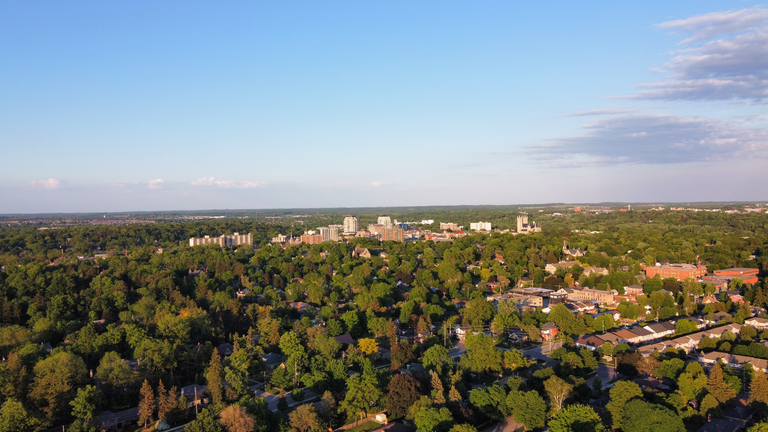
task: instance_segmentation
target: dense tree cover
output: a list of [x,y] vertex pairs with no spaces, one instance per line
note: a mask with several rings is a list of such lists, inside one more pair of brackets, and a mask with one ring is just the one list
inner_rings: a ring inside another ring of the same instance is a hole
[[[764,215],[646,211],[597,215],[538,216],[545,233],[528,236],[471,234],[450,242],[423,241],[398,243],[356,238],[348,242],[284,247],[268,244],[272,235],[301,231],[297,222],[274,223],[243,219],[106,226],[3,226],[0,232],[0,356],[1,423],[34,431],[78,420],[77,427],[87,428],[97,411],[142,407],[142,424],[162,420],[176,425],[189,420],[176,389],[194,383],[207,385],[212,405],[187,427],[191,430],[252,429],[289,427],[307,431],[334,425],[386,407],[430,430],[463,430],[486,419],[499,419],[513,414],[530,429],[547,424],[546,411],[565,424],[581,417],[581,407],[594,393],[584,382],[603,354],[616,354],[623,371],[678,380],[674,391],[681,400],[720,406],[732,400],[729,390],[741,391],[739,376],[728,368],[706,374],[675,358],[642,359],[620,347],[605,346],[596,354],[568,343],[552,355],[558,366],[527,372],[532,362],[510,346],[505,332],[520,328],[537,341],[541,324],[554,320],[561,332],[571,336],[610,330],[616,324],[610,316],[575,315],[559,304],[548,315],[538,311],[521,312],[514,302],[490,303],[485,297],[491,290],[504,291],[529,278],[534,285],[556,287],[574,285],[622,291],[624,286],[637,283],[641,265],[658,261],[693,262],[698,258],[713,269],[739,266],[765,268],[768,226]],[[685,282],[647,278],[639,305],[624,303],[618,307],[622,317],[643,318],[646,303],[652,308],[648,320],[691,314],[698,308],[689,300],[709,289]],[[323,409],[303,408],[274,417],[249,390],[252,379],[264,380],[266,390],[300,399],[303,387],[323,396]],[[768,358],[762,335],[744,329],[739,335],[726,335],[704,348]],[[236,232],[254,233],[255,248],[186,247],[187,237]],[[514,226],[514,214],[493,210],[449,214],[460,223],[485,214],[501,228]],[[572,267],[548,276],[544,265],[564,258],[563,243],[586,252]],[[528,386],[474,388],[477,381],[512,374],[528,374]],[[466,352],[456,361],[449,353],[452,329],[458,324],[467,329]],[[765,282],[741,288],[751,305],[766,306]],[[749,310],[724,299],[708,311],[729,311],[742,323]],[[419,361],[426,371],[401,376],[398,369]],[[268,369],[261,358],[270,352],[280,356],[280,364]],[[754,403],[763,403],[761,377],[754,380]],[[352,257],[355,246],[374,250],[372,258]],[[587,266],[605,267],[609,275],[584,275]],[[304,220],[327,224],[332,216],[316,215]],[[619,408],[609,424],[621,425],[624,412]],[[349,333],[355,344],[340,343],[335,337]],[[404,329],[420,337],[419,342],[401,336]],[[389,367],[373,368],[385,362],[379,356],[388,351]],[[690,332],[690,325],[680,320],[679,334]],[[290,303],[301,301],[311,307],[299,309]],[[231,343],[231,354],[216,348]]]

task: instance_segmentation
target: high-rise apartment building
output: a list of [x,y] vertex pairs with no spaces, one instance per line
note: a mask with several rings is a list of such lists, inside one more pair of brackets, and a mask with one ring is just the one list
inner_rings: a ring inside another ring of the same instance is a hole
[[338,241],[338,230],[337,226],[330,226],[328,227],[319,227],[318,230],[323,241]]
[[356,233],[360,228],[359,222],[358,218],[353,215],[352,216],[348,216],[344,218],[343,223],[343,235],[351,235]]
[[200,245],[208,245],[215,244],[222,247],[231,246],[236,246],[244,244],[252,245],[253,241],[252,234],[240,234],[236,232],[232,236],[223,235],[216,237],[211,237],[207,235],[201,238],[189,238],[189,245],[192,247]]
[[392,227],[390,228],[384,228],[381,232],[381,241],[385,241],[389,240],[401,242],[405,242],[405,232],[402,228],[396,227]]
[[377,222],[377,224],[382,225],[386,228],[391,228],[393,225],[390,217],[388,216],[379,216]]

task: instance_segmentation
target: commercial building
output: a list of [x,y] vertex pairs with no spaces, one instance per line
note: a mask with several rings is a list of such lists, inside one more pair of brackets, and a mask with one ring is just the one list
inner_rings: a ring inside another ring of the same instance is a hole
[[476,223],[470,223],[470,228],[471,230],[482,231],[488,231],[492,230],[492,224],[489,222],[478,222]]
[[533,221],[529,223],[527,214],[517,215],[517,234],[528,234],[541,232],[541,226]]
[[360,228],[359,221],[356,216],[352,215],[353,216],[348,216],[344,218],[343,223],[343,235],[354,235]]
[[657,275],[663,279],[666,278],[674,278],[680,281],[690,278],[697,279],[707,274],[707,267],[700,264],[695,265],[689,264],[669,264],[665,265],[658,265],[645,268],[646,277],[651,278],[657,276]]
[[613,304],[615,300],[614,296],[619,294],[614,290],[608,291],[598,290],[587,288],[579,290],[575,289],[568,296],[569,299],[594,301],[603,304]]
[[447,223],[441,222],[440,225],[440,230],[448,230],[457,231],[461,228],[455,223]]
[[231,246],[236,246],[245,244],[252,245],[253,243],[253,239],[252,234],[240,234],[236,232],[232,236],[222,235],[218,237],[211,237],[207,235],[201,238],[189,238],[189,246],[193,247],[201,245],[218,245],[222,247]]

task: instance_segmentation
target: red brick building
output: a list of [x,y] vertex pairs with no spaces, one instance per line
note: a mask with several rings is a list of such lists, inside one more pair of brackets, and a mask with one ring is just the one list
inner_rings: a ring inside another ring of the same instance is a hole
[[742,268],[729,268],[731,269],[715,270],[714,275],[724,277],[729,279],[740,278],[746,283],[753,284],[757,283],[758,279],[758,269]]
[[666,265],[660,265],[648,267],[645,267],[646,277],[650,278],[659,275],[662,279],[667,278],[674,278],[680,281],[690,278],[696,279],[704,276],[707,272],[707,267],[702,265],[682,264],[670,264]]
[[301,242],[306,243],[311,245],[314,244],[321,244],[323,241],[323,236],[319,234],[312,235],[310,234],[305,234],[301,236]]

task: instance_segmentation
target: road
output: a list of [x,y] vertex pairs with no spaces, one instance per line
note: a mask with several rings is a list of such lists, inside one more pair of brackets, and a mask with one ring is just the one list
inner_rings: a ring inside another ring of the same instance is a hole
[[546,362],[547,366],[553,366],[557,361],[548,356],[548,353],[562,346],[562,342],[553,342],[550,347],[550,343],[544,343],[543,345],[523,351],[524,354],[533,358],[542,360]]
[[586,384],[591,388],[594,380],[596,376],[599,376],[602,383],[602,389],[605,389],[614,384],[609,384],[609,382],[616,377],[616,372],[615,367],[600,363],[597,369],[597,375],[594,376],[587,379]]

